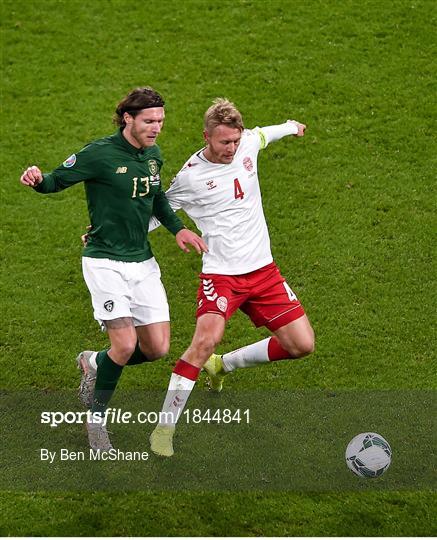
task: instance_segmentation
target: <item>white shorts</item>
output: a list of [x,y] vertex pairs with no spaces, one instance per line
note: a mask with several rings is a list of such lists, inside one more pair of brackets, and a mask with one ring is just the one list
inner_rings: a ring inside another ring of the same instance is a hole
[[91,295],[94,312],[94,317],[100,324],[104,321],[125,317],[132,317],[135,326],[147,325],[153,323],[170,321],[168,302],[164,287],[160,279],[161,275],[159,266],[154,258],[141,262],[126,262],[100,258],[82,257],[82,267],[84,278]]

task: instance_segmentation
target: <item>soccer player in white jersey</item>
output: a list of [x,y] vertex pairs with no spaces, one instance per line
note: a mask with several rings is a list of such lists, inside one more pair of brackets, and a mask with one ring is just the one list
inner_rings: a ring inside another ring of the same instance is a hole
[[[276,360],[300,358],[314,351],[314,332],[300,302],[280,273],[272,257],[268,231],[263,211],[257,168],[258,152],[272,142],[287,136],[303,137],[306,126],[296,121],[250,130],[244,128],[241,115],[232,102],[218,98],[205,114],[204,135],[206,146],[191,156],[165,193],[173,209],[183,209],[197,225],[209,250],[204,256],[197,301],[197,324],[191,344],[176,364],[171,376],[159,423],[150,436],[152,451],[158,455],[173,456],[173,436],[177,420],[180,416],[202,368],[208,373],[210,388],[220,392],[224,376],[235,369],[256,366]],[[241,309],[257,327],[265,326],[272,332],[273,336],[221,356],[213,353],[223,337],[226,322],[237,309]],[[156,221],[150,225],[151,230],[160,223]]]

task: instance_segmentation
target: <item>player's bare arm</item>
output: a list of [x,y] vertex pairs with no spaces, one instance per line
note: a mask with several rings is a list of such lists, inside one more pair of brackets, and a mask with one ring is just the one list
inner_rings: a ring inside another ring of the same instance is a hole
[[20,178],[20,183],[26,186],[34,187],[41,183],[43,179],[42,171],[36,166],[29,166],[24,172]]

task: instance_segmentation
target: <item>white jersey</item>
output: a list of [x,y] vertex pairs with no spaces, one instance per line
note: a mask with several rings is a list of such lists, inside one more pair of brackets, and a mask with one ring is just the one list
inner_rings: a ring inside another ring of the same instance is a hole
[[208,247],[209,251],[203,255],[203,273],[210,273],[226,275],[240,275],[259,269],[273,261],[268,230],[263,211],[257,168],[257,157],[260,149],[265,148],[269,142],[283,136],[297,133],[293,121],[282,125],[243,131],[240,143],[231,164],[212,163],[205,158],[202,150],[192,155],[181,170],[176,176],[166,194],[171,206],[174,210],[183,209],[195,223]]

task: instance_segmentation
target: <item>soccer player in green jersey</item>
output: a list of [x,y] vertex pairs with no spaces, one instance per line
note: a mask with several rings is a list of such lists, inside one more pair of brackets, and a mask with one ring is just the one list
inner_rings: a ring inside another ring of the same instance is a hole
[[92,142],[68,158],[51,173],[43,174],[37,166],[27,168],[19,180],[39,193],[57,192],[84,181],[91,226],[82,258],[83,275],[91,295],[95,318],[106,327],[110,341],[110,349],[98,352],[85,350],[77,356],[77,363],[82,372],[80,395],[82,402],[91,408],[93,421],[87,423],[89,443],[93,449],[108,450],[112,448],[104,422],[100,420],[116,387],[124,366],[155,360],[168,353],[170,338],[169,311],[165,291],[160,279],[160,269],[153,256],[147,235],[148,226],[151,215],[155,215],[170,232],[175,235],[178,246],[187,253],[189,244],[199,253],[207,251],[206,244],[198,235],[186,228],[170,207],[160,182],[160,172],[163,162],[156,140],[162,128],[165,114],[163,98],[150,87],[134,89],[118,105],[114,119],[119,128],[115,134]]

